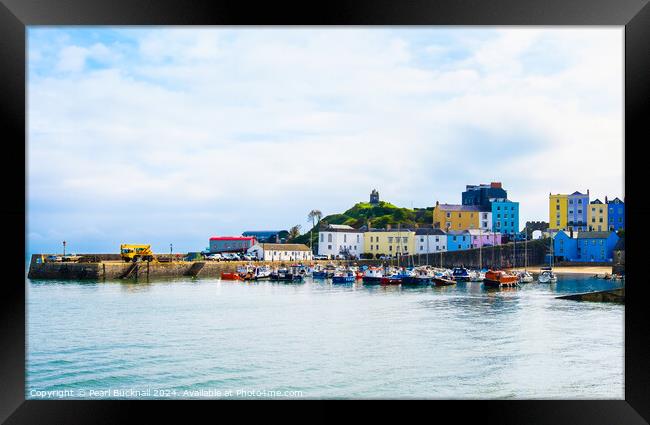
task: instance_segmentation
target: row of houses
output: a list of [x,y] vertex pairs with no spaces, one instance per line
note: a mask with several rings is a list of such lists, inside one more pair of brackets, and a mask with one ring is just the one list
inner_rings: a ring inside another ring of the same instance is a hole
[[467,185],[465,191],[461,193],[462,204],[442,204],[437,201],[433,211],[433,226],[446,231],[481,230],[485,232],[497,232],[507,237],[519,234],[519,203],[508,199],[507,192],[503,187],[501,182],[492,182],[489,184]]
[[625,203],[618,198],[610,199],[606,196],[603,203],[599,198],[590,202],[589,189],[585,194],[578,191],[568,194],[555,194],[549,193],[549,229],[554,230],[583,232],[588,231],[604,232],[621,230],[625,228]]
[[498,232],[489,232],[481,229],[455,230],[444,231],[438,228],[393,228],[389,226],[384,229],[365,228],[355,229],[347,225],[336,225],[332,224],[320,229],[318,236],[318,254],[330,257],[341,255],[356,257],[371,257],[376,258],[386,255],[414,255],[462,250],[502,244],[502,234]]

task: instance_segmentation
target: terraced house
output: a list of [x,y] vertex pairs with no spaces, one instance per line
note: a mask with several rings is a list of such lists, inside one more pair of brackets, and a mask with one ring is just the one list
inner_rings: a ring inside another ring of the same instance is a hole
[[415,231],[407,228],[395,229],[389,227],[385,229],[369,229],[363,233],[363,248],[365,254],[371,254],[375,259],[382,255],[389,255],[393,256],[400,255],[410,255],[415,253]]
[[490,211],[483,211],[482,207],[477,205],[441,204],[437,201],[433,211],[433,227],[448,231],[453,230],[457,231],[471,229],[478,229],[482,211],[488,213]]
[[567,196],[568,205],[567,214],[567,226],[569,230],[580,231],[587,231],[588,225],[587,221],[588,217],[589,191],[588,189],[586,195],[577,191]]
[[601,202],[598,198],[589,204],[588,211],[588,231],[604,231],[608,230],[608,212],[607,205]]
[[607,206],[608,213],[607,214],[609,230],[612,231],[616,231],[621,230],[625,228],[625,203],[618,198],[612,200],[608,200],[605,196],[605,202]]
[[554,230],[567,230],[568,206],[568,195],[562,194],[549,194],[549,229]]

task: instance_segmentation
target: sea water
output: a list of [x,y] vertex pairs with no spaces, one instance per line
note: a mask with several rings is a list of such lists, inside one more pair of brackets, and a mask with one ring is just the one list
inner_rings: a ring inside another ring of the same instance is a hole
[[583,302],[555,299],[558,295],[619,287],[622,283],[566,274],[554,284],[529,283],[513,289],[485,289],[481,283],[460,283],[454,286],[417,288],[369,286],[359,283],[340,285],[309,279],[303,283],[245,282],[191,278],[148,282],[27,280],[26,398],[30,399],[57,398],[321,398],[584,399],[624,399],[624,306],[619,304]]

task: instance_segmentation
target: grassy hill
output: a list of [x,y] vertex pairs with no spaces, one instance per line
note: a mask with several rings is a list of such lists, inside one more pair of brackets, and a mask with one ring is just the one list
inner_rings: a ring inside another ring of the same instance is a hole
[[[421,209],[411,209],[398,207],[388,202],[380,201],[378,205],[373,205],[367,202],[361,202],[354,205],[353,207],[342,213],[329,215],[322,218],[321,225],[328,224],[340,224],[349,225],[354,228],[359,228],[370,223],[370,226],[374,228],[383,228],[389,225],[395,227],[399,224],[403,227],[415,227],[416,224],[424,224],[431,225],[433,217],[433,208]],[[308,228],[305,233],[294,239],[292,242],[309,244],[310,231]],[[313,229],[313,239],[314,246],[317,246],[318,228],[318,223]]]

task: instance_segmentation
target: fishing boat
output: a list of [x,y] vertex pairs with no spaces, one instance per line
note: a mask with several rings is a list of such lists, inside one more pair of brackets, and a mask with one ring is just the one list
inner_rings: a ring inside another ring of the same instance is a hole
[[416,268],[412,274],[402,278],[402,285],[408,285],[425,286],[431,284],[434,276],[432,271],[425,267],[419,267],[421,268]]
[[466,268],[462,267],[455,267],[452,272],[452,278],[457,282],[466,282],[470,280],[470,276],[468,271]]
[[538,277],[538,282],[541,283],[553,283],[557,282],[557,277],[553,272],[551,267],[542,267],[540,270],[540,274]]
[[254,268],[254,279],[257,280],[269,279],[271,274],[271,270],[270,267],[266,266],[259,266]]
[[436,286],[448,286],[456,284],[456,282],[453,278],[452,273],[448,270],[443,271],[435,273],[434,278],[433,276],[432,283]]
[[362,279],[364,284],[380,284],[381,280],[384,275],[383,273],[383,269],[376,267],[370,267],[364,271]]
[[350,270],[346,271],[340,272],[336,272],[332,278],[332,283],[336,284],[345,283],[352,283],[356,280],[356,276],[354,272]]
[[312,277],[315,279],[325,279],[327,276],[327,272],[325,268],[320,265],[316,265],[313,269],[312,273]]
[[485,275],[483,282],[484,286],[489,287],[513,287],[518,285],[518,276],[508,273],[502,270],[489,270]]
[[221,275],[221,279],[224,280],[242,280],[242,277],[236,272],[222,272]]
[[475,270],[468,273],[470,277],[469,281],[472,282],[482,282],[485,277],[485,272],[481,270]]
[[272,271],[270,275],[270,281],[303,281],[303,276],[299,274],[297,270],[294,268],[281,267]]

